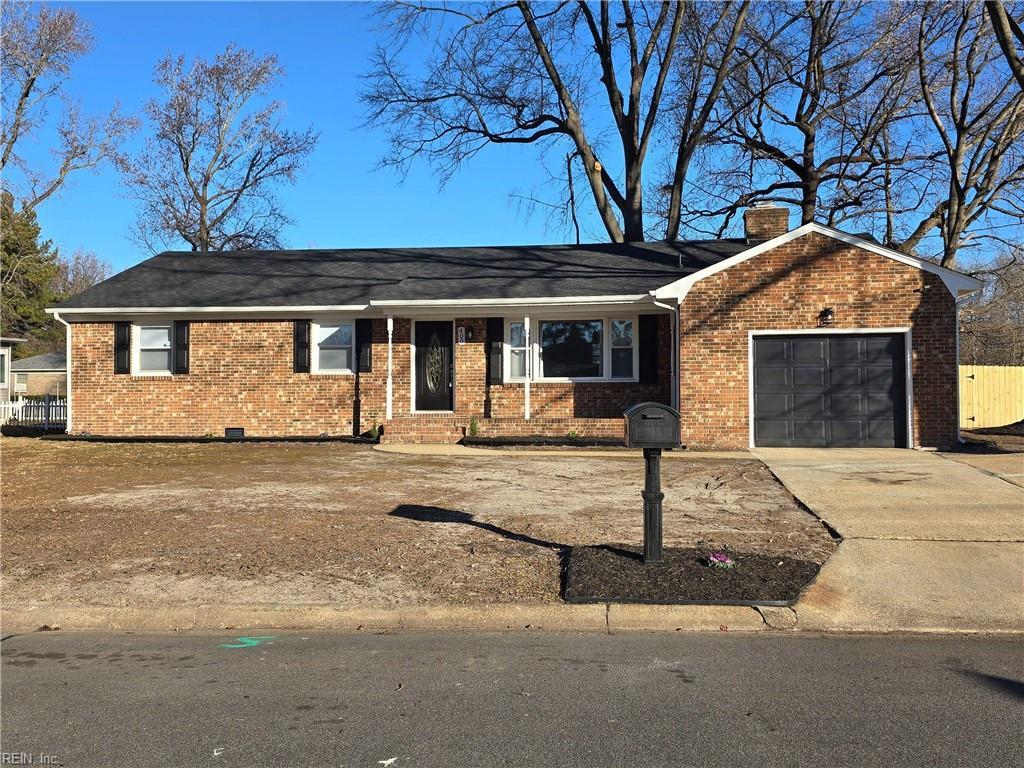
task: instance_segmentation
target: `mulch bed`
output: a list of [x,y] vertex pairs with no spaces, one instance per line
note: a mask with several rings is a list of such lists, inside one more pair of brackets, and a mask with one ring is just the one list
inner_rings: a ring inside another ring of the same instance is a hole
[[735,564],[730,570],[707,565],[708,550],[688,548],[665,548],[661,564],[644,564],[641,548],[622,545],[573,547],[568,554],[563,597],[567,603],[613,602],[659,604],[739,604],[788,605],[794,602],[802,589],[814,578],[820,567],[817,563],[785,557],[738,553],[729,553]]

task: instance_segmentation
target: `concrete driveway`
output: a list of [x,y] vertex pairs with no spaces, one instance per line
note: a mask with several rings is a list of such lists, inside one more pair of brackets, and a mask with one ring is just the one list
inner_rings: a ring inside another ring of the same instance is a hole
[[1024,632],[1024,488],[978,468],[931,453],[888,449],[757,449],[756,453],[797,498],[843,535],[843,542],[796,606],[799,627],[806,629],[867,631],[990,632]]

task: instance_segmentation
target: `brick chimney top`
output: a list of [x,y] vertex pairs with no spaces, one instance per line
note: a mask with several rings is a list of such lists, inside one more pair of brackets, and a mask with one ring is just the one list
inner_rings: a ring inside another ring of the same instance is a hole
[[777,206],[769,202],[755,204],[744,211],[745,238],[748,242],[768,240],[783,234],[789,231],[789,211],[786,207]]

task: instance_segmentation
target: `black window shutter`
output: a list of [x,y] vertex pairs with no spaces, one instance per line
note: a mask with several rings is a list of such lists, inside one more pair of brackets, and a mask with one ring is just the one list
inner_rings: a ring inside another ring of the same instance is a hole
[[189,373],[189,346],[190,326],[189,321],[174,321],[173,326],[173,374],[185,374]]
[[358,372],[370,372],[372,369],[372,320],[368,318],[363,319],[357,319],[355,322],[355,331],[356,353],[358,361]]
[[487,384],[503,384],[503,352],[502,347],[504,340],[504,317],[489,317],[486,322],[487,368]]
[[127,321],[119,321],[114,323],[114,374],[130,374],[131,336],[131,323]]
[[293,364],[293,371],[296,373],[310,373],[310,320],[294,320],[293,339],[293,351],[294,355]]
[[639,315],[639,383],[646,385],[653,385],[658,383],[658,315]]

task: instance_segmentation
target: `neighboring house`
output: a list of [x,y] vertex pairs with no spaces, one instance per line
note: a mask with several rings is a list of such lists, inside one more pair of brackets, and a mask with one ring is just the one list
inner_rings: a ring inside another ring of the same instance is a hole
[[11,365],[11,373],[13,377],[13,393],[19,396],[43,396],[47,395],[62,396],[67,393],[67,360],[65,352],[42,354],[16,360]]
[[0,402],[10,401],[13,393],[11,374],[11,369],[13,346],[18,343],[22,343],[24,339],[9,337],[0,337]]
[[456,441],[472,423],[480,436],[622,436],[622,409],[637,401],[654,400],[675,406],[682,414],[682,442],[692,448],[745,448],[752,445],[946,446],[957,440],[957,300],[980,287],[978,280],[815,223],[789,231],[785,209],[758,206],[745,212],[746,239],[569,246],[329,250],[211,253],[162,253],[95,286],[49,311],[69,326],[71,432],[99,435],[204,435],[241,427],[247,436],[346,435],[383,425],[386,441]]

